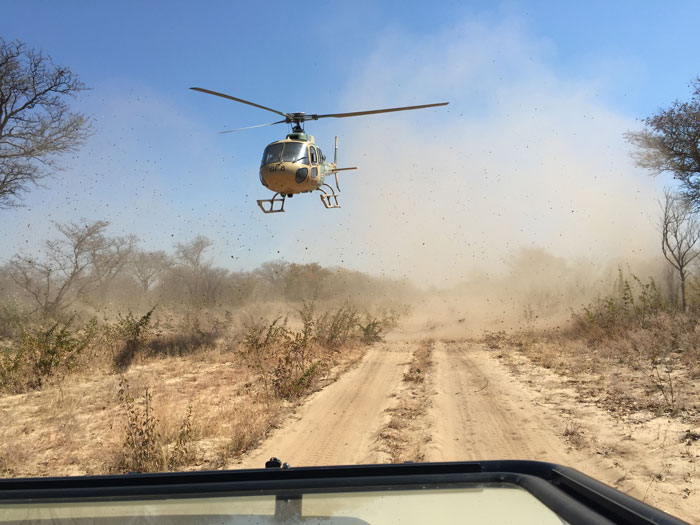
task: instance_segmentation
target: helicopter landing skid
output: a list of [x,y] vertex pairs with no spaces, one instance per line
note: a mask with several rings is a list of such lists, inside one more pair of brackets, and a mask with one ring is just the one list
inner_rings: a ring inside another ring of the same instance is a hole
[[325,191],[322,186],[318,188],[321,193],[320,197],[326,209],[336,208],[340,208],[338,201],[338,194],[334,191],[332,187],[327,184],[322,184],[330,190],[330,193]]
[[[265,199],[257,200],[257,204],[264,213],[275,213],[284,212],[284,206],[286,199],[287,194],[282,194],[280,198],[280,193],[276,193],[271,199]],[[280,203],[279,209],[275,209],[275,203]],[[263,205],[268,205],[268,209]]]

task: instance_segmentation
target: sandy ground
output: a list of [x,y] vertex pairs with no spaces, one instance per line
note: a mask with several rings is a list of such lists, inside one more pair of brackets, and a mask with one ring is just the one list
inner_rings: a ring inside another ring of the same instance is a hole
[[391,403],[391,396],[401,379],[403,370],[413,348],[411,344],[379,344],[368,351],[357,367],[344,374],[339,380],[311,396],[290,421],[272,433],[258,449],[243,457],[240,462],[229,465],[230,468],[262,468],[269,457],[276,457],[293,466],[306,466],[381,462],[382,458],[375,444],[377,431],[387,418],[384,412]]
[[[433,364],[428,379],[427,411],[407,429],[415,442],[422,443],[425,461],[442,461],[502,459],[528,459],[550,461],[570,466],[691,522],[700,514],[700,497],[671,476],[663,477],[651,458],[667,457],[672,453],[659,450],[663,443],[628,437],[629,428],[618,424],[595,407],[585,406],[544,371],[516,369],[476,343],[439,340],[434,343]],[[403,378],[418,341],[397,341],[373,347],[358,365],[333,384],[311,396],[292,418],[271,434],[260,447],[228,467],[261,467],[268,458],[275,456],[295,466],[368,463],[388,461],[381,435],[392,409],[407,392]],[[604,444],[617,442],[617,448]]]
[[[636,411],[623,417],[599,403],[569,377],[538,366],[522,354],[505,348],[493,349],[440,330],[420,328],[395,334],[388,341],[369,348],[359,360],[351,359],[337,370],[332,382],[298,404],[280,401],[267,420],[260,420],[251,400],[257,399],[252,376],[244,374],[226,353],[201,356],[195,360],[163,359],[132,367],[126,375],[135,394],[150,385],[154,393],[154,409],[165,433],[175,435],[188,405],[195,406],[196,462],[180,469],[261,468],[272,455],[294,466],[397,462],[508,459],[544,460],[571,466],[620,490],[690,522],[700,524],[700,429],[683,420]],[[107,473],[122,441],[123,409],[117,404],[118,377],[105,374],[39,391],[0,398],[0,424],[0,446],[0,471],[16,476],[73,475]],[[261,444],[241,457],[237,451],[255,445],[265,435]],[[250,441],[238,430],[252,430]]]
[[570,448],[556,431],[538,406],[529,399],[526,390],[517,382],[510,381],[507,375],[489,362],[489,356],[474,345],[439,342],[436,346],[435,358],[436,366],[434,378],[435,398],[430,417],[432,424],[432,446],[428,448],[427,459],[431,461],[455,461],[501,459],[529,459],[568,464],[572,463],[568,450]]

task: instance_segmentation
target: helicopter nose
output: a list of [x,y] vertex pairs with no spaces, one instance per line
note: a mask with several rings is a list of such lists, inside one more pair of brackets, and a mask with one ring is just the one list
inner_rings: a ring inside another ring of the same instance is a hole
[[273,163],[262,166],[260,170],[261,179],[266,187],[271,190],[284,193],[291,192],[295,193],[299,191],[298,186],[306,180],[305,176],[300,181],[297,172],[299,167],[294,163],[284,162]]

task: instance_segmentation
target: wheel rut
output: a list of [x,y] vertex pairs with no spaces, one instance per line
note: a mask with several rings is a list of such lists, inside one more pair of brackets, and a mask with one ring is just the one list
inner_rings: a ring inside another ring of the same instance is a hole
[[503,459],[526,459],[567,463],[571,461],[569,448],[529,399],[524,390],[503,372],[494,368],[493,364],[479,347],[465,343],[452,343],[440,342],[435,349],[434,358],[436,362],[434,379],[435,393],[428,419],[433,426],[432,443],[427,452],[427,458],[432,461],[453,461]]
[[261,468],[269,457],[275,456],[293,466],[305,466],[372,463],[381,462],[381,455],[376,444],[376,434],[387,418],[385,411],[393,402],[392,394],[397,389],[414,346],[410,344],[379,344],[369,350],[357,367],[347,372],[337,381],[311,396],[291,419],[271,434],[258,449],[242,457],[238,468]]

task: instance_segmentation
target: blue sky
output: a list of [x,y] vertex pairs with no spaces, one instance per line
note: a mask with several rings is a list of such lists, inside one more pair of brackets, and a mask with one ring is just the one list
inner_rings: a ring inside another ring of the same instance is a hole
[[[77,154],[64,160],[65,170],[26,198],[26,208],[0,211],[0,261],[20,251],[35,252],[42,241],[55,235],[50,221],[109,219],[114,234],[137,233],[144,249],[168,249],[201,233],[215,241],[211,257],[232,270],[248,269],[273,258],[347,266],[370,272],[404,275],[432,284],[468,277],[470,270],[497,266],[512,248],[537,245],[564,256],[596,258],[601,251],[621,257],[652,253],[656,201],[666,180],[653,179],[632,165],[621,134],[658,108],[689,94],[688,83],[700,73],[698,65],[700,6],[697,2],[333,2],[305,3],[275,2],[27,2],[3,2],[0,35],[7,40],[18,39],[51,55],[57,64],[70,66],[90,88],[73,106],[91,117],[95,133]],[[254,202],[268,193],[258,182],[257,168],[264,145],[285,135],[284,125],[219,136],[220,129],[277,121],[274,114],[188,90],[191,85],[218,90],[285,111],[340,112],[398,105],[450,101],[448,108],[355,119],[326,119],[306,128],[329,153],[334,135],[340,135],[342,165],[359,165],[360,171],[342,176],[342,210],[324,210],[317,196],[299,196],[288,203],[286,215],[264,216]]]

